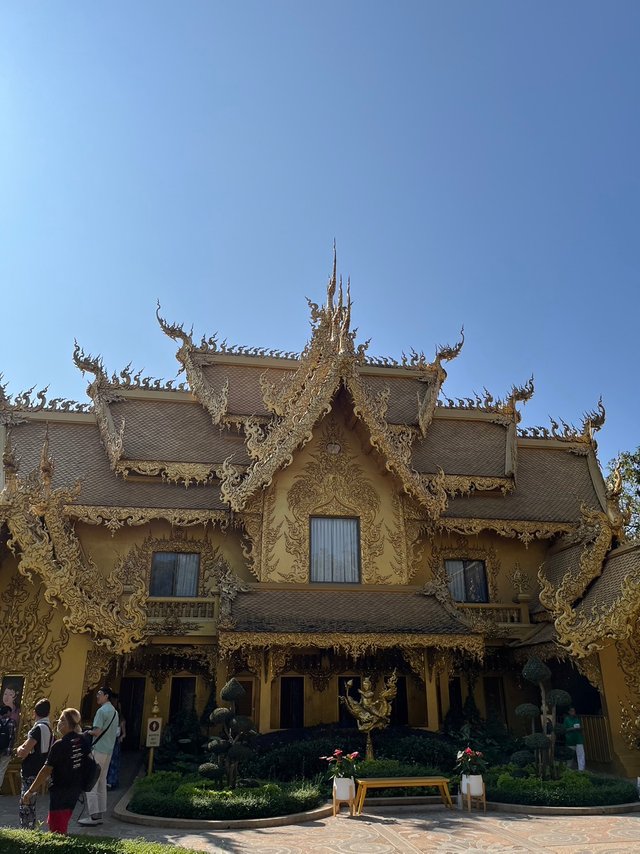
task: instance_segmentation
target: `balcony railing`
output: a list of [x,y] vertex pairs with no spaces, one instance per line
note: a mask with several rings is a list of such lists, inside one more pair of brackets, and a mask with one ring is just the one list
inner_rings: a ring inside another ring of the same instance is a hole
[[487,619],[500,624],[518,624],[529,623],[528,612],[528,608],[524,609],[527,613],[523,613],[523,608],[518,605],[509,604],[465,603],[459,603],[458,607],[462,610],[469,612],[469,616],[477,617],[483,619]]
[[182,598],[174,597],[155,597],[147,600],[147,616],[151,619],[164,619],[168,617],[189,620],[212,620],[215,616],[215,602],[210,598],[186,597]]

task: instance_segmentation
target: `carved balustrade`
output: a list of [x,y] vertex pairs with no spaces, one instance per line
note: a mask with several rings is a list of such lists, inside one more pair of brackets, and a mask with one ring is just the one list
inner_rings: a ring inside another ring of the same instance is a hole
[[518,624],[529,623],[528,609],[524,609],[519,605],[512,604],[460,603],[457,606],[463,611],[473,618],[491,621],[498,624]]
[[215,619],[215,602],[212,598],[186,597],[182,598],[174,597],[156,597],[148,599],[146,607],[148,618],[153,620],[171,618],[190,620],[198,619],[211,620]]

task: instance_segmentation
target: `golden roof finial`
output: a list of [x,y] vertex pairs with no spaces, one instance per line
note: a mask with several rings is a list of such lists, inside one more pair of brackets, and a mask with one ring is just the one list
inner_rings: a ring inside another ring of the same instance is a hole
[[333,301],[337,285],[337,256],[335,239],[334,238],[333,257],[333,265],[332,274],[329,280],[327,291],[327,297],[326,312],[329,319],[331,322],[333,319],[333,314],[334,310]]

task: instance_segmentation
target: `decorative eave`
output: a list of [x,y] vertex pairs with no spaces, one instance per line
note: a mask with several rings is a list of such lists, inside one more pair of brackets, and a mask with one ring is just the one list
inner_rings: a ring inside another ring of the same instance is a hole
[[141,460],[122,459],[116,464],[115,473],[127,479],[134,477],[161,477],[163,482],[172,483],[182,483],[186,488],[193,484],[209,484],[215,476],[216,464],[206,464],[175,461]]
[[467,536],[473,536],[485,531],[493,532],[508,538],[518,538],[526,547],[534,540],[551,539],[575,531],[577,527],[576,523],[560,522],[496,519],[442,517],[436,525],[440,531]]
[[418,650],[433,648],[440,650],[461,650],[480,660],[484,657],[485,646],[483,636],[471,634],[460,635],[383,633],[366,633],[360,634],[344,632],[308,633],[274,633],[234,632],[221,625],[219,635],[219,650],[222,657],[227,657],[237,650],[272,650],[278,648],[304,648],[313,647],[319,649],[331,648],[337,653],[343,653],[356,659],[383,649]]
[[127,579],[126,566],[120,563],[108,576],[103,576],[86,557],[64,511],[65,506],[74,502],[79,493],[79,486],[72,489],[52,489],[53,461],[49,456],[48,436],[42,450],[39,473],[24,479],[13,477],[7,481],[0,503],[0,524],[5,523],[11,535],[7,546],[18,555],[18,571],[30,580],[34,574],[43,581],[45,600],[52,605],[61,604],[66,610],[62,620],[69,630],[79,633],[90,632],[96,643],[117,654],[129,652],[145,640],[147,619],[145,608],[148,592],[143,578]]
[[93,525],[104,525],[113,535],[121,528],[127,526],[141,526],[157,520],[164,520],[177,527],[212,526],[219,525],[223,529],[232,524],[240,524],[240,520],[235,520],[228,511],[199,509],[174,509],[160,508],[99,506],[76,504],[66,504],[63,511],[69,518],[82,523]]

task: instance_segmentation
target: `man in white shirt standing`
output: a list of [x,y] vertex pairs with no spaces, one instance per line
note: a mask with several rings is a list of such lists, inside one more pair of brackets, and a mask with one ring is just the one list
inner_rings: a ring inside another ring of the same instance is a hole
[[85,793],[85,799],[88,815],[78,820],[78,824],[85,826],[95,826],[103,823],[103,815],[107,807],[107,797],[106,780],[109,766],[117,735],[119,723],[118,713],[110,701],[113,691],[107,687],[101,687],[97,692],[98,709],[94,718],[92,728],[86,732],[93,738],[92,748],[95,760],[100,765],[101,771],[97,783],[91,791]]

